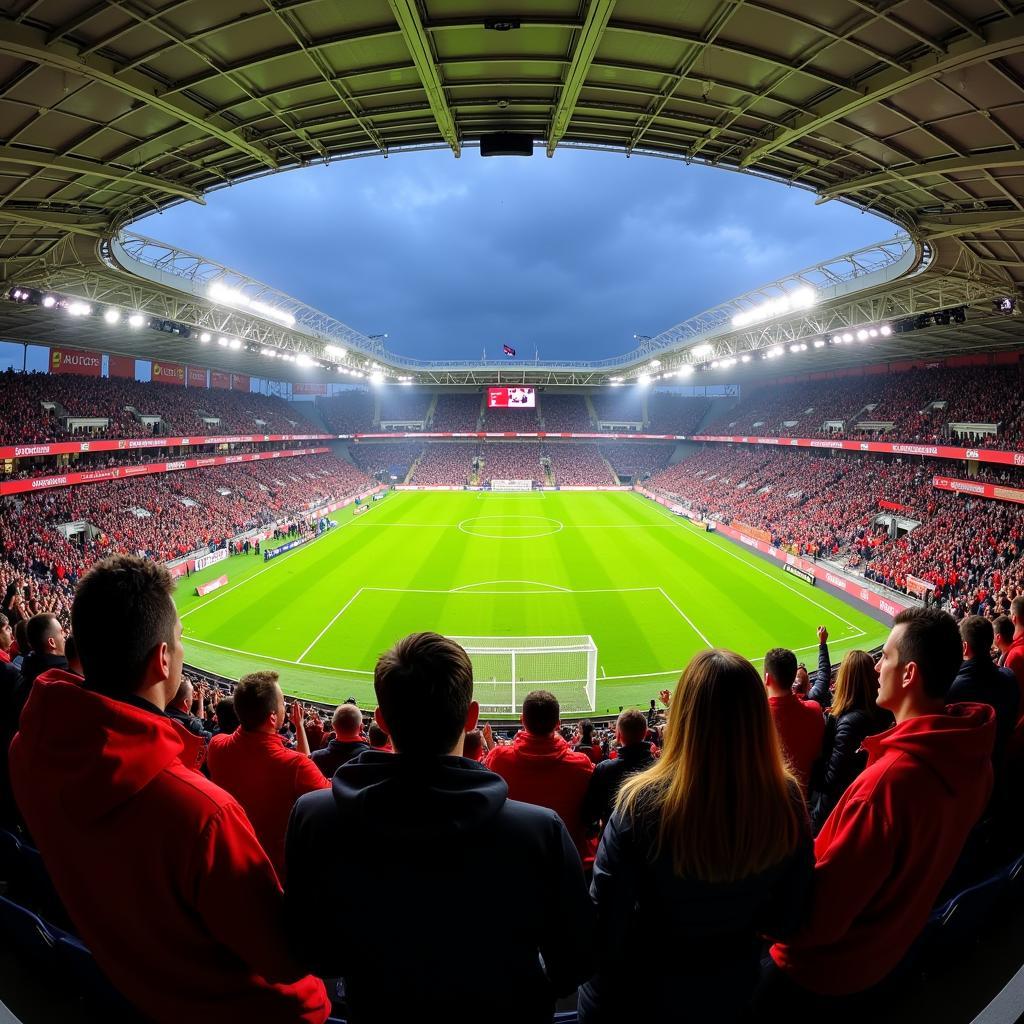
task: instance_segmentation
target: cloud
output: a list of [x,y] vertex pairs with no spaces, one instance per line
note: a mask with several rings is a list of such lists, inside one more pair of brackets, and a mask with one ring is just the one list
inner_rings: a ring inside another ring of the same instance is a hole
[[840,204],[814,205],[814,194],[754,177],[675,162],[566,150],[548,158],[483,160],[469,150],[458,160],[438,151],[343,162],[270,176],[209,194],[207,208],[185,203],[136,225],[141,232],[190,248],[281,289],[367,333],[387,332],[395,350],[428,358],[477,357],[485,346],[494,353],[503,341],[546,358],[602,358],[631,348],[634,333],[654,334],[738,294],[803,267],[894,234],[891,224]]

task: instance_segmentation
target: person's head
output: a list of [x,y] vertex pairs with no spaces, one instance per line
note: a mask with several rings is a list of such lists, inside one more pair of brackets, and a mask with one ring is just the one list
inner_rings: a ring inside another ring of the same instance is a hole
[[796,670],[795,681],[801,691],[806,692],[809,686],[809,676],[805,663],[799,663]]
[[350,741],[359,737],[362,731],[363,723],[362,713],[356,705],[345,703],[338,706],[333,713],[332,724],[336,738],[340,741]]
[[959,625],[960,636],[962,641],[962,652],[964,660],[981,659],[990,659],[990,654],[994,641],[994,631],[992,623],[985,617],[977,615],[972,615],[964,618]]
[[29,653],[29,646],[27,636],[27,619],[21,619],[16,622],[14,629],[14,638],[20,655],[24,656]]
[[647,818],[656,824],[659,849],[668,849],[677,875],[712,882],[729,882],[755,875],[787,857],[796,848],[802,828],[798,786],[786,768],[762,680],[753,665],[739,654],[718,649],[698,652],[683,672],[671,700],[661,756],[652,766],[624,781],[616,805],[625,816]]
[[585,745],[590,745],[593,741],[593,733],[594,727],[592,721],[588,719],[583,719],[579,724],[580,742]]
[[278,673],[271,671],[259,671],[243,676],[234,689],[234,709],[243,730],[247,732],[276,732],[286,723],[284,697],[278,682],[279,678]]
[[164,566],[154,561],[135,556],[116,555],[97,562],[78,584],[71,612],[72,629],[85,677],[101,689],[119,694],[140,694],[163,710],[177,691],[181,680],[184,651],[181,641],[181,624],[172,597],[174,582]]
[[14,640],[14,633],[7,616],[0,612],[0,651],[7,652],[11,646]]
[[1015,629],[1014,633],[1015,637],[1024,633],[1024,595],[1012,598],[1010,605],[1010,617]]
[[367,727],[367,738],[370,746],[374,749],[382,749],[388,746],[390,739],[387,733],[374,721]]
[[78,650],[77,642],[72,634],[65,637],[64,655],[67,662],[69,671],[80,676],[84,675]]
[[558,700],[548,691],[539,690],[528,693],[523,702],[521,716],[521,720],[528,733],[540,736],[546,736],[551,734],[559,728],[560,706]]
[[765,683],[772,694],[776,696],[790,692],[796,678],[797,668],[796,656],[791,650],[783,648],[773,648],[766,653],[764,660]]
[[239,722],[234,703],[233,697],[224,697],[216,704],[215,711],[219,731],[226,734],[234,732],[239,726]]
[[64,655],[65,637],[60,621],[53,614],[44,612],[33,616],[28,620],[27,629],[27,637],[30,649],[35,653],[42,655]]
[[181,683],[176,693],[171,702],[171,706],[184,711],[188,711],[191,707],[193,700],[194,691],[192,682],[187,676],[183,676]]
[[1013,642],[1014,632],[1014,626],[1012,621],[1008,615],[1000,615],[993,621],[994,639],[994,644],[1000,651],[1005,652]]
[[633,709],[628,709],[619,714],[616,724],[616,736],[619,743],[623,746],[641,742],[645,738],[647,731],[647,723],[645,715],[640,711]]
[[962,661],[962,644],[956,622],[950,614],[931,606],[907,608],[897,615],[876,666],[879,679],[878,706],[892,712],[898,722],[921,715],[939,713]]
[[407,636],[379,658],[374,670],[374,687],[378,702],[375,718],[380,726],[390,737],[396,752],[421,756],[461,754],[464,734],[475,727],[480,707],[472,698],[473,686],[472,664],[466,652],[453,640],[432,632],[421,632]]
[[837,718],[850,710],[875,710],[879,684],[873,659],[869,653],[861,650],[847,652],[840,665],[832,698],[831,714]]
[[475,728],[465,733],[462,757],[478,761],[482,760],[484,750],[482,732]]

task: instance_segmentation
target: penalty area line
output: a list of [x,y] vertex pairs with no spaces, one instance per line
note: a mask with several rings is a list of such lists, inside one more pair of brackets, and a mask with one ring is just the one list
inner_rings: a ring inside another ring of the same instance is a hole
[[678,614],[682,617],[709,649],[715,647],[704,633],[699,629],[693,621],[676,603],[665,591],[660,585],[657,589]]
[[360,588],[341,608],[300,655],[296,660],[295,664],[301,664],[305,657],[356,599],[363,593],[364,588]]

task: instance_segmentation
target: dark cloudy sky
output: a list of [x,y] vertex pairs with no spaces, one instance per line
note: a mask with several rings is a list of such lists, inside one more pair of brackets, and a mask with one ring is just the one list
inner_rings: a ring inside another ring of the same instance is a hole
[[895,234],[889,223],[834,202],[816,208],[812,193],[744,175],[659,159],[565,150],[553,157],[483,159],[470,149],[458,160],[441,151],[354,160],[279,174],[209,194],[206,207],[188,203],[136,224],[137,231],[203,254],[281,289],[368,334],[387,332],[391,349],[426,358],[497,357],[504,341],[532,358],[535,345],[543,358],[602,358],[633,347],[633,333],[653,335],[715,304],[790,271]]

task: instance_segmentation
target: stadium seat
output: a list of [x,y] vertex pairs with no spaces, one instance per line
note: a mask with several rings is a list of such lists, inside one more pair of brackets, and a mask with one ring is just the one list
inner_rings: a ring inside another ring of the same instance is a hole
[[993,918],[1002,899],[1007,892],[1008,880],[1006,872],[1001,872],[980,883],[960,892],[934,911],[926,931],[930,932],[926,951],[928,955],[941,957],[976,942],[982,930]]
[[46,922],[32,911],[5,897],[0,896],[0,934],[7,938],[8,944],[20,952],[44,960],[52,956],[56,939]]
[[129,1022],[138,1019],[138,1015],[113,986],[99,968],[91,952],[80,940],[69,934],[60,934],[56,937],[54,949],[59,965],[64,968],[68,977],[75,981],[79,995],[102,1012],[102,1020]]
[[18,837],[13,833],[4,829],[0,829],[0,880],[10,885],[17,874],[20,861],[21,843]]

